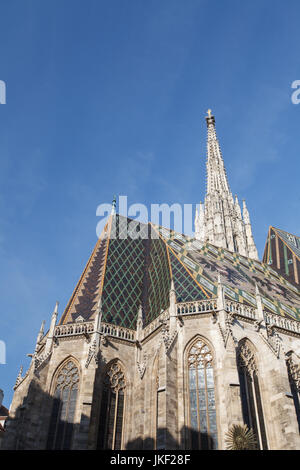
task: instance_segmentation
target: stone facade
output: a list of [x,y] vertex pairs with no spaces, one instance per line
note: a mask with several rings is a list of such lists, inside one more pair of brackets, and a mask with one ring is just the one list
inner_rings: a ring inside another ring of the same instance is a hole
[[101,399],[104,372],[113,361],[119,361],[124,371],[126,384],[122,439],[122,449],[149,449],[161,448],[172,449],[190,449],[189,393],[188,389],[187,350],[197,338],[204,339],[210,346],[213,354],[218,442],[218,448],[225,449],[225,435],[232,424],[243,423],[236,352],[239,344],[245,337],[252,343],[255,352],[268,445],[268,449],[300,449],[300,440],[296,412],[291,394],[287,364],[291,350],[300,365],[300,323],[289,321],[274,322],[272,330],[268,327],[273,319],[257,309],[247,309],[241,304],[234,304],[224,299],[221,293],[215,301],[202,301],[173,305],[145,328],[135,332],[101,323],[99,350],[87,366],[89,351],[95,335],[94,324],[80,323],[55,327],[50,354],[42,363],[38,360],[46,346],[47,335],[41,339],[31,365],[25,377],[19,377],[14,396],[4,445],[5,449],[45,449],[51,411],[51,396],[53,392],[53,378],[58,368],[70,358],[74,360],[80,370],[79,393],[77,398],[72,449],[95,449],[97,445]]

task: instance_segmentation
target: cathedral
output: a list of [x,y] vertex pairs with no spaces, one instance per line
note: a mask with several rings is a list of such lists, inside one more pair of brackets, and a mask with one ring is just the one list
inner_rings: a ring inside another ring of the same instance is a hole
[[142,236],[133,238],[128,236],[129,219],[116,213],[115,205],[62,315],[58,314],[58,303],[54,308],[48,332],[41,326],[28,370],[21,369],[17,378],[3,445],[3,449],[106,449],[121,450],[134,449],[225,450],[228,432],[235,425],[246,425],[253,433],[257,450],[300,450],[300,407],[299,402],[300,380],[300,238],[270,226],[263,262],[258,259],[249,213],[245,201],[241,205],[231,192],[215,127],[215,119],[210,110],[206,116],[207,134],[207,184],[205,198],[196,211],[194,238],[153,223],[137,223]]

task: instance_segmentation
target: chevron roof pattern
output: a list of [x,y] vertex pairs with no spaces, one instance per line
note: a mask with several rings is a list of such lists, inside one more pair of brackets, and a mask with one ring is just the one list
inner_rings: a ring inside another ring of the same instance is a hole
[[282,240],[290,249],[299,259],[300,261],[300,237],[297,236],[289,233],[280,229],[276,228],[273,227],[273,230],[278,233],[278,234]]

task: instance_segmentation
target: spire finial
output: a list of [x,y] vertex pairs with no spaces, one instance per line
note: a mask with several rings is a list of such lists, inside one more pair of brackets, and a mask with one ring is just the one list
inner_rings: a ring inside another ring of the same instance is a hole
[[116,196],[115,194],[112,202],[112,206],[111,215],[115,215],[116,213]]
[[138,312],[138,320],[142,322],[143,322],[143,317],[142,304],[140,304]]
[[137,317],[137,327],[136,325],[138,339],[140,338],[142,329],[143,329],[143,317],[142,304],[140,304]]
[[207,126],[210,124],[215,124],[215,119],[212,113],[212,110],[209,108],[207,111],[207,116],[204,118],[206,118]]
[[257,282],[255,282],[255,285],[256,295],[260,295],[259,287],[258,286]]
[[42,335],[44,334],[45,320],[43,320],[41,326],[39,333]]
[[96,311],[100,313],[101,313],[102,309],[102,296],[100,296],[98,302],[97,301]]
[[94,332],[96,333],[100,333],[102,318],[102,297],[100,296],[96,307],[94,323]]

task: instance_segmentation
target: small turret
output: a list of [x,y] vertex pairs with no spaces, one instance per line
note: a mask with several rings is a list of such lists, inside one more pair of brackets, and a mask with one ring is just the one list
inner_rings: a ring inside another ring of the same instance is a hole
[[46,342],[45,351],[45,355],[49,354],[52,349],[53,344],[54,340],[55,327],[56,325],[58,313],[58,308],[59,302],[57,301],[55,305],[54,311],[53,311],[51,319],[50,326]]
[[139,341],[141,340],[141,336],[143,327],[143,318],[142,305],[140,305],[138,313],[137,320],[136,332],[137,340]]
[[245,200],[243,200],[243,219],[244,221],[246,238],[248,250],[248,254],[250,258],[258,260],[258,254],[256,246],[254,240],[252,232],[252,227],[251,225],[249,213],[246,204]]
[[235,210],[236,214],[238,218],[242,220],[242,215],[241,210],[238,199],[237,195],[235,195],[235,204],[234,202]]
[[36,353],[38,349],[40,343],[44,335],[45,320],[43,320],[38,334],[36,343],[35,352]]
[[261,295],[257,284],[255,281],[256,298],[257,308],[258,317],[259,321],[264,320],[263,308]]

